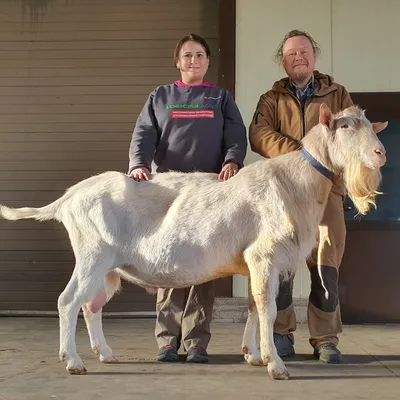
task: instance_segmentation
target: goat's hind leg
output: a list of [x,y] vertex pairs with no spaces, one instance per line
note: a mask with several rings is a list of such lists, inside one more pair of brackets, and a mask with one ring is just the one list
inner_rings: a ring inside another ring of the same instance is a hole
[[249,365],[256,366],[264,365],[263,364],[260,351],[257,346],[257,331],[259,320],[258,312],[251,290],[251,280],[249,276],[248,287],[248,315],[242,341],[242,349],[244,356],[244,358]]
[[79,310],[84,302],[84,294],[80,285],[76,266],[73,274],[65,289],[61,294],[58,299],[59,326],[60,330],[60,345],[59,356],[61,361],[66,361],[67,365],[66,370],[72,374],[86,374],[86,369],[81,359],[77,353],[75,337],[76,333],[76,328]]
[[104,336],[102,324],[102,308],[120,288],[120,279],[118,274],[114,271],[108,273],[104,281],[104,286],[98,292],[94,298],[82,306],[83,313],[90,339],[91,347],[95,354],[99,356],[100,361],[107,364],[113,364],[119,362],[113,355],[112,349],[108,345]]
[[105,277],[110,264],[110,258],[102,254],[97,257],[97,262],[92,256],[92,262],[88,262],[84,264],[78,260],[68,285],[59,297],[58,302],[60,329],[60,359],[68,361],[66,369],[72,374],[84,374],[87,372],[81,359],[77,353],[75,340],[78,315],[80,308],[94,298],[99,291],[103,288]]

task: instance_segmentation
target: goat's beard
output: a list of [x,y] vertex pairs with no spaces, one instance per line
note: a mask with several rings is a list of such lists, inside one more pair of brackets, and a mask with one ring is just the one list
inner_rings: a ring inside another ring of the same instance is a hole
[[382,176],[380,170],[378,169],[373,170],[360,163],[352,164],[347,167],[344,172],[344,179],[348,194],[357,209],[359,214],[365,215],[370,209],[372,207],[376,208],[376,195],[381,194],[378,190],[382,180]]

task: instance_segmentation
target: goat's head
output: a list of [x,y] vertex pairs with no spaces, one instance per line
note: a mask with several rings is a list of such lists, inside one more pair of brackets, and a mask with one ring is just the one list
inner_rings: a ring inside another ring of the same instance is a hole
[[375,200],[381,180],[380,168],[386,163],[386,151],[376,134],[386,128],[387,123],[378,122],[373,124],[367,119],[363,110],[355,106],[350,107],[334,115],[326,105],[322,104],[320,108],[319,126],[326,145],[327,156],[334,172],[343,175],[348,194],[361,214],[366,214],[371,206],[376,207]]

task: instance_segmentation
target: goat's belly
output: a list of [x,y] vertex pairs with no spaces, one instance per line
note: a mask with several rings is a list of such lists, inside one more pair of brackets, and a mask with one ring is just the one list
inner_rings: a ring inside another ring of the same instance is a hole
[[131,265],[124,265],[117,270],[122,278],[132,283],[145,288],[184,288],[208,281],[206,273],[189,273],[189,271],[182,271],[178,270],[174,271],[157,272],[152,272],[140,271],[135,267]]
[[184,288],[199,284],[216,279],[239,274],[247,276],[249,275],[248,269],[242,258],[238,259],[226,264],[219,266],[211,266],[207,268],[186,268],[178,267],[163,271],[148,270],[148,271],[141,270],[132,265],[124,265],[116,270],[123,279],[142,287],[147,288]]

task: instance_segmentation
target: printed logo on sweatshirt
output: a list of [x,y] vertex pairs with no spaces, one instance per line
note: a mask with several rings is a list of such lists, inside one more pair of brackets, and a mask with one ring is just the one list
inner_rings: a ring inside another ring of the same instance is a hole
[[218,105],[214,104],[172,104],[166,106],[166,110],[175,109],[193,109],[198,110],[196,109],[203,110],[214,110],[218,108]]

